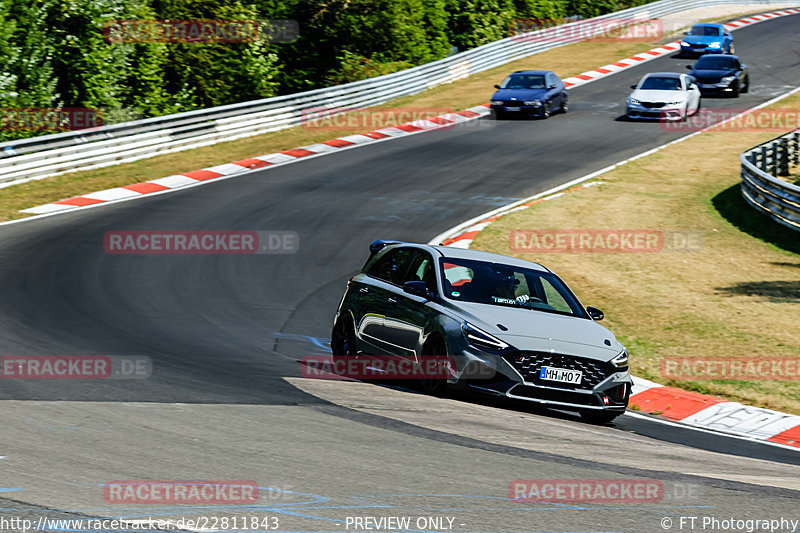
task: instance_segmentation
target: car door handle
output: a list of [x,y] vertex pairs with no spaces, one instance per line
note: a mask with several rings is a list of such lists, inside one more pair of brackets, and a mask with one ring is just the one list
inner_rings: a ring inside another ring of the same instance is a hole
[[359,289],[359,292],[364,294],[368,294],[369,292],[368,288],[364,287],[363,287]]
[[398,301],[394,298],[390,298],[392,297],[388,298],[388,302],[394,304],[398,303],[396,302]]

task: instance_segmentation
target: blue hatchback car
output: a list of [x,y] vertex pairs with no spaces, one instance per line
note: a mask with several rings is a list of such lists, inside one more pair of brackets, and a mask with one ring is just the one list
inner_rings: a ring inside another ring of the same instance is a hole
[[546,119],[555,111],[568,112],[568,97],[565,84],[553,71],[537,70],[513,71],[500,85],[495,85],[497,91],[492,98],[490,104],[492,115],[496,120],[512,114],[540,117]]
[[681,48],[681,54],[686,55],[692,55],[710,53],[717,53],[734,54],[735,50],[734,41],[732,35],[722,24],[706,23],[694,25],[689,32],[684,33],[684,37],[680,44]]

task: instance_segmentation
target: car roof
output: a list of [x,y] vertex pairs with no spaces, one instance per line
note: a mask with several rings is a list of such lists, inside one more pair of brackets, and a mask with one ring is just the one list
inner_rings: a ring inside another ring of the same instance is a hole
[[511,73],[511,75],[515,74],[538,75],[543,75],[548,73],[552,73],[552,71],[546,70],[519,70]]
[[446,258],[461,259],[469,259],[479,261],[491,262],[535,270],[549,272],[550,270],[538,263],[517,258],[489,252],[444,246],[428,246],[438,251]]
[[481,251],[458,248],[441,245],[432,245],[405,241],[385,240],[380,239],[375,241],[369,246],[372,253],[369,263],[373,257],[387,249],[399,247],[410,247],[426,249],[434,255],[438,255],[442,257],[457,259],[469,259],[480,261],[499,263],[506,265],[548,272],[552,272],[541,264],[499,254]]
[[695,27],[706,27],[723,28],[723,25],[718,23],[699,23],[692,26]]
[[652,73],[649,73],[644,76],[645,78],[650,77],[665,77],[678,78],[682,76],[682,73],[668,72],[656,72]]

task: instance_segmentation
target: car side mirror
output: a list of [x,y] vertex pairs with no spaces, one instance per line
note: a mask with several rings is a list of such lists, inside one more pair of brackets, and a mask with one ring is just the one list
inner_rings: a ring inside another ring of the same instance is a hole
[[496,85],[495,83],[494,88],[498,89],[502,88],[497,84]]
[[693,66],[691,65],[686,65],[685,68],[689,70],[693,70]]
[[599,309],[591,306],[587,306],[586,309],[587,312],[592,319],[596,321],[601,321],[604,317],[604,313]]
[[631,85],[630,88],[635,90],[637,87],[637,85],[635,84],[633,85]]
[[417,296],[431,300],[435,299],[435,293],[429,290],[429,289],[424,281],[409,281],[404,283],[403,288],[404,292]]
[[683,32],[683,35],[689,35],[689,32]]
[[556,88],[556,85],[555,84],[551,84],[547,86],[548,89],[552,89]]

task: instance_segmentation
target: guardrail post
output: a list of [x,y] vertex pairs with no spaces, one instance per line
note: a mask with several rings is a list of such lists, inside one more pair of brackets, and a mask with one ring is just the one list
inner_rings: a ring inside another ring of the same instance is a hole
[[782,176],[789,176],[789,147],[788,139],[782,137],[776,145],[776,157],[777,175]]
[[768,167],[769,149],[767,144],[761,146],[760,157],[759,156],[758,166],[763,172],[768,172]]
[[797,166],[800,162],[800,131],[795,131],[791,136],[792,141],[793,145],[791,151],[790,150],[792,165]]
[[770,153],[768,161],[768,171],[771,175],[776,176],[778,168],[778,142],[774,141],[769,143],[770,149],[769,151]]

